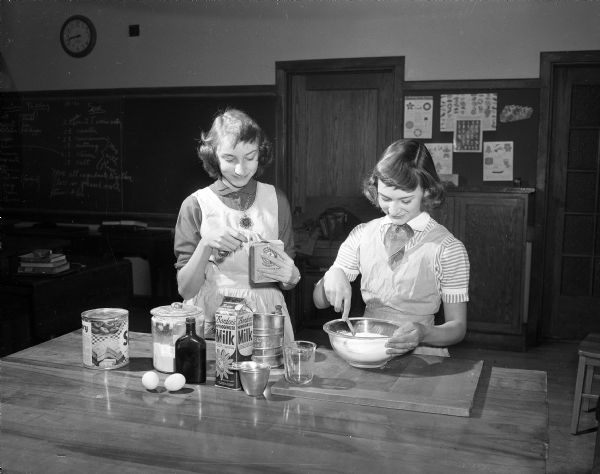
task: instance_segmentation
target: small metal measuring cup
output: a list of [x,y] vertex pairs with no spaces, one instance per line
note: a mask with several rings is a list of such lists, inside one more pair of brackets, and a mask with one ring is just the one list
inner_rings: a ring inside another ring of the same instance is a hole
[[270,374],[270,365],[266,363],[262,363],[253,361],[244,361],[237,363],[233,363],[231,368],[239,371],[242,386],[246,394],[253,397],[258,397],[262,395],[266,388]]

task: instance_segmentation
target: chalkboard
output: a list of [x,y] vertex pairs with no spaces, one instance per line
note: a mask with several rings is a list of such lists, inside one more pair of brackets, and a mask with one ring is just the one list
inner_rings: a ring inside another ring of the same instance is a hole
[[[433,81],[405,82],[404,97],[433,97],[433,126],[431,139],[422,139],[426,143],[453,143],[453,132],[440,130],[440,103],[442,94],[486,94],[493,93],[497,94],[497,117],[496,130],[483,131],[483,142],[504,141],[512,141],[514,146],[513,167],[513,177],[520,179],[520,187],[536,187],[536,172],[540,97],[539,92],[539,81],[532,79],[509,79],[505,80]],[[459,174],[459,185],[465,187],[496,186],[513,186],[513,182],[499,181],[483,181],[483,153],[469,153],[453,152],[453,173]],[[498,118],[506,105],[515,105],[532,108],[532,114],[528,119],[510,122],[503,122]]]
[[[275,134],[275,88],[258,86],[234,88],[164,88],[148,90],[74,91],[55,93],[7,94],[0,101],[0,204],[3,214],[40,215],[47,219],[61,220],[58,216],[94,219],[121,218],[166,219],[174,222],[182,200],[193,191],[212,182],[201,166],[196,154],[197,141],[203,131],[208,130],[216,113],[228,107],[240,108],[254,117],[272,139]],[[272,171],[262,179],[269,181],[273,175]]]
[[3,205],[7,206],[82,210],[101,209],[116,211],[121,209],[121,181],[132,178],[122,167],[121,144],[122,115],[118,101],[92,99],[82,97],[77,99],[15,100],[3,100],[0,124],[0,158],[1,162],[0,191]]

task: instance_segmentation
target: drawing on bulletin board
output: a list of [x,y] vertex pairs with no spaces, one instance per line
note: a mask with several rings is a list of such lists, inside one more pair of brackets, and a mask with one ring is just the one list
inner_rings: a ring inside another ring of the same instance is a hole
[[457,118],[454,119],[455,124],[453,146],[454,152],[473,153],[477,153],[482,151],[482,122],[480,119],[464,118]]
[[500,122],[505,123],[514,122],[524,120],[531,118],[533,111],[532,107],[511,104],[509,105],[505,105],[500,114]]
[[478,93],[476,94],[442,94],[440,98],[440,131],[453,131],[455,127],[455,120],[459,118],[481,119],[482,130],[490,131],[496,130],[497,110],[497,93]]
[[404,138],[428,139],[432,137],[433,109],[433,96],[418,97],[414,96],[405,98],[404,123]]
[[484,142],[483,167],[483,181],[513,181],[513,155],[514,145],[512,141],[494,141],[494,142]]
[[452,143],[425,143],[426,146],[431,155],[436,168],[437,173],[446,175],[448,174],[452,174],[452,160],[453,156]]

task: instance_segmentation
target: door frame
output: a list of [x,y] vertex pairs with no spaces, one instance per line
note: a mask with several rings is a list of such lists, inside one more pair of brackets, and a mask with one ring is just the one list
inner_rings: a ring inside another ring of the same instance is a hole
[[557,68],[568,66],[576,67],[583,65],[600,65],[600,50],[582,51],[546,52],[540,53],[540,110],[538,136],[538,146],[534,225],[535,235],[532,257],[532,265],[533,271],[531,277],[531,295],[529,307],[528,341],[535,343],[539,340],[544,331],[545,325],[549,324],[550,313],[548,309],[550,302],[545,296],[551,291],[549,278],[544,278],[549,267],[546,258],[548,238],[545,234],[549,205],[548,185],[551,145],[551,133],[553,121],[554,95],[556,85],[554,79]]
[[291,148],[291,142],[292,136],[288,132],[291,121],[290,113],[291,107],[289,93],[291,86],[292,75],[312,73],[341,72],[357,71],[362,72],[391,72],[393,76],[393,136],[402,137],[403,127],[403,105],[404,95],[403,91],[405,62],[404,56],[385,57],[345,58],[309,60],[279,61],[275,62],[276,76],[276,134],[275,157],[275,184],[287,194],[289,199],[294,199],[291,195],[292,185],[292,178],[291,173],[285,173],[291,166],[290,158],[288,152]]

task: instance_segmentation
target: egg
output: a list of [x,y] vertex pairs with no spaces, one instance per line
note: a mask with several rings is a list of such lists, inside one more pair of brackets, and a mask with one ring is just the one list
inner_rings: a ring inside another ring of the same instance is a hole
[[157,373],[153,371],[147,371],[142,377],[142,383],[145,388],[149,390],[153,390],[156,389],[159,383],[159,377]]
[[176,373],[170,375],[165,379],[164,384],[165,388],[170,391],[177,391],[181,389],[184,385],[186,381],[185,377],[182,374]]

